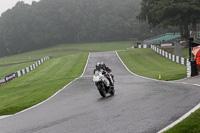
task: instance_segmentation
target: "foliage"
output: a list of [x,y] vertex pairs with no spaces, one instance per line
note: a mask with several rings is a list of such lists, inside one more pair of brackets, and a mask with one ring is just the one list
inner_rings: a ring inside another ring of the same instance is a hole
[[15,7],[4,12],[0,18],[0,57],[5,56],[22,53],[23,52],[39,49],[66,43],[75,43],[94,42],[117,41],[125,41],[131,38],[145,39],[168,31],[153,29],[153,33],[146,23],[138,23],[140,22],[134,18],[139,12],[139,4],[142,0],[41,0],[38,2],[34,2],[30,5],[26,4],[22,1],[18,2]]
[[200,19],[199,15],[200,13],[200,4],[199,0],[161,0],[163,1],[157,0],[142,0],[141,5],[141,10],[137,18],[142,21],[147,21],[149,25],[153,27],[157,26],[160,27],[175,26],[179,26],[179,30],[181,34],[181,37],[187,39],[189,38],[189,30],[188,28],[191,23],[193,26],[193,31],[194,31],[198,30],[196,28],[197,21],[198,23]]

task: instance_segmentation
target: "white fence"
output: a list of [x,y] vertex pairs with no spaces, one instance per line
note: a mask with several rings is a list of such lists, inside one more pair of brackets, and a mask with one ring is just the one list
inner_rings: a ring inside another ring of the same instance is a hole
[[159,54],[167,58],[168,58],[168,59],[180,64],[187,66],[187,77],[191,77],[191,65],[189,61],[190,60],[179,56],[173,55],[172,54],[165,51],[161,49],[160,49],[157,47],[153,45],[149,45],[145,44],[143,45],[138,45],[138,48],[150,48],[152,49]]
[[13,79],[21,76],[33,70],[38,66],[40,65],[47,60],[51,59],[50,58],[48,55],[47,57],[45,57],[37,61],[37,62],[30,66],[24,69],[20,70],[15,73],[13,73],[1,79],[0,80],[0,86],[4,85],[5,84],[11,80],[13,80]]
[[47,60],[51,59],[50,58],[48,55],[47,57],[45,57],[37,61],[37,62],[26,68],[18,71],[15,73],[15,77],[19,77],[33,70]]

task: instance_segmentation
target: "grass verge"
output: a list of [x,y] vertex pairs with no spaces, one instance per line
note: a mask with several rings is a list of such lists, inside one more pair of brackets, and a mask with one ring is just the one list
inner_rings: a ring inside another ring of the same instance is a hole
[[163,133],[200,133],[200,109],[198,110],[197,111],[193,113],[188,117],[178,124],[174,126],[174,127],[169,130]]
[[88,53],[82,53],[78,54],[74,54],[66,56],[59,58],[52,59],[44,63],[39,67],[33,71],[30,72],[25,75],[24,75],[1,87],[0,88],[0,116],[2,115],[6,115],[13,114],[20,111],[32,106],[43,101],[52,95],[64,86],[82,74],[86,61],[87,61]]
[[133,72],[139,75],[155,79],[159,79],[159,75],[161,75],[161,80],[165,80],[165,81],[181,79],[185,77],[186,75],[186,66],[173,62],[159,55],[152,50],[150,49],[135,49],[133,50],[122,51],[118,52],[118,53],[121,58],[128,68]]

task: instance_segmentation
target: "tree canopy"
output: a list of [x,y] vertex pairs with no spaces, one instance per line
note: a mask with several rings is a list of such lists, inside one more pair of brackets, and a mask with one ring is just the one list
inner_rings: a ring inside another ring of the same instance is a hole
[[155,29],[153,33],[152,33],[147,24],[138,22],[135,17],[139,13],[140,5],[141,0],[41,0],[38,2],[34,2],[30,5],[23,2],[18,2],[13,8],[8,10],[1,15],[0,20],[0,56],[16,54],[28,51],[51,46],[64,43],[94,42],[115,41],[119,41],[130,40],[130,38],[146,39],[150,36],[166,32],[161,30]]
[[157,0],[142,0],[141,5],[141,10],[137,18],[142,21],[148,22],[149,25],[153,27],[161,27],[174,26],[178,26],[182,38],[189,39],[189,26],[192,25],[193,31],[196,31],[197,30],[196,26],[200,19],[200,1],[198,0],[161,0],[163,1]]

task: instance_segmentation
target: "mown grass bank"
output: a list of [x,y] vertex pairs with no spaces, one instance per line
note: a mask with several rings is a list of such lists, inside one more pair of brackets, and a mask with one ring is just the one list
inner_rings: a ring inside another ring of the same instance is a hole
[[81,75],[84,69],[86,61],[87,61],[88,53],[81,53],[79,54],[74,54],[58,58],[52,59],[44,63],[36,69],[16,79],[5,85],[0,87],[0,116],[2,115],[6,115],[13,114],[36,104],[43,101],[52,95],[57,91],[70,82]]
[[159,79],[159,75],[161,75],[161,80],[167,80],[165,81],[181,79],[185,77],[186,75],[186,66],[173,62],[159,55],[152,50],[150,49],[136,49],[132,50],[122,51],[118,52],[119,55],[123,61],[131,71],[139,75],[155,79]]
[[[32,106],[46,99],[62,88],[62,87],[81,75],[84,67],[86,63],[88,52],[103,51],[123,50],[128,48],[131,45],[130,42],[107,42],[103,43],[96,43],[74,44],[64,44],[53,47],[40,50],[34,51],[12,56],[0,58],[0,65],[7,65],[9,66],[0,67],[0,78],[1,78],[9,74],[25,68],[36,62],[32,62],[22,63],[23,62],[41,59],[42,57],[49,56],[54,57],[50,60],[49,60],[38,67],[34,70],[12,81],[5,85],[0,87],[0,115],[6,115],[13,114],[24,109]],[[14,64],[18,62],[20,64]]]
[[[128,47],[132,46],[131,42],[126,41],[124,42],[110,42],[92,43],[73,44],[63,44],[52,47],[34,51],[24,53],[16,55],[11,56],[7,56],[7,58],[3,57],[0,58],[0,66],[2,65],[16,63],[28,61],[37,60],[42,58],[46,56],[52,56],[53,58],[57,58],[68,55],[75,53],[74,52],[75,49],[76,53],[86,52],[105,51],[123,50],[128,48]],[[50,52],[51,50],[51,54]]]
[[[2,59],[4,60],[8,59],[5,64],[9,63],[25,61],[31,59],[35,59],[43,57],[49,55],[54,58],[46,62],[33,71],[21,77],[17,78],[4,86],[0,87],[0,115],[5,115],[12,114],[36,104],[44,100],[52,95],[64,86],[75,78],[80,76],[82,72],[86,62],[89,51],[102,51],[123,50],[130,46],[130,42],[112,42],[108,43],[98,43],[66,45],[61,45],[54,47],[22,54]],[[136,49],[120,52],[119,54],[128,67],[137,68],[137,74],[148,77],[154,74],[154,78],[158,79],[158,74],[161,74],[163,80],[171,80],[178,79],[184,77],[186,71],[186,67],[178,64],[174,62],[175,65],[169,65],[173,62],[161,56],[156,54],[153,50],[149,49]],[[162,74],[163,69],[169,67],[165,72],[170,72],[174,74],[174,68],[180,68],[184,70],[183,73],[178,76],[167,78],[172,74],[166,75]],[[0,68],[0,72],[6,70],[9,75],[9,69],[13,71],[19,69],[18,67],[14,68],[15,64],[4,68]],[[153,61],[155,65],[150,65]],[[166,62],[170,63],[167,65],[164,63]],[[25,66],[19,66],[25,68]],[[51,53],[48,52],[51,51]]]
[[[110,42],[98,43],[94,43],[74,44],[63,44],[48,48],[40,50],[29,52],[12,56],[8,56],[7,58],[4,57],[0,58],[0,66],[3,65],[7,65],[9,66],[0,67],[0,79],[12,73],[16,72],[29,66],[36,62],[31,60],[38,60],[46,56],[50,56],[54,58],[58,58],[69,55],[74,54],[86,52],[86,53],[90,52],[101,51],[107,51],[122,50],[126,49],[133,44],[130,43],[132,42],[125,41],[127,42]],[[33,62],[22,63],[22,62],[31,61]],[[18,64],[12,64],[14,63],[20,63]]]

